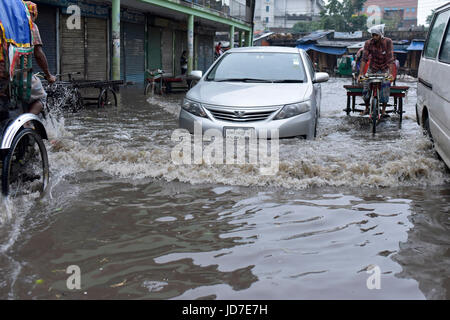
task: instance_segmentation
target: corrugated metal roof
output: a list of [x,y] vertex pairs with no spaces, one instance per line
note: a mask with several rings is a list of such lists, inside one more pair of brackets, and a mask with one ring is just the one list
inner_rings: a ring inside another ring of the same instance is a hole
[[406,50],[411,51],[422,51],[423,49],[425,40],[420,40],[416,39],[411,42],[411,43],[406,49]]
[[324,37],[328,35],[329,34],[334,32],[334,30],[326,30],[328,31],[321,30],[317,30],[319,31],[315,31],[297,40],[297,43],[303,43],[315,41]]

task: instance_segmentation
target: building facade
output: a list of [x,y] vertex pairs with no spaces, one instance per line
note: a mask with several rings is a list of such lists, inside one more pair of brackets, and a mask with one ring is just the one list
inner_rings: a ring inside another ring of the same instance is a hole
[[[36,23],[39,27],[50,69],[53,74],[64,74],[80,72],[75,78],[90,80],[123,80],[127,82],[144,83],[146,70],[159,69],[177,75],[181,73],[179,59],[185,49],[189,54],[190,70],[195,69],[205,71],[214,62],[214,36],[217,31],[224,31],[240,35],[246,39],[246,45],[251,45],[254,0],[71,0],[34,0],[38,5],[39,14]],[[35,72],[40,70],[34,62]]]
[[409,28],[417,26],[417,18],[418,0],[398,0],[394,1],[390,0],[367,0],[364,5],[362,13],[366,14],[370,16],[374,15],[380,17],[384,23],[394,28]]
[[324,6],[324,0],[256,0],[255,7],[255,16],[254,21],[255,27],[255,31],[270,30],[270,28],[280,28],[291,29],[298,21],[310,21],[319,17],[320,13]]

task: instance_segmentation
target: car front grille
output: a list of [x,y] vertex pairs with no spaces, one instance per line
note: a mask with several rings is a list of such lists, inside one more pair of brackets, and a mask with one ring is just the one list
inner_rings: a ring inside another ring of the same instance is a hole
[[274,107],[270,107],[262,108],[264,107],[256,108],[239,108],[221,107],[211,106],[207,105],[209,106],[204,106],[211,114],[215,119],[223,121],[238,122],[248,122],[263,121],[268,119],[273,113],[281,108],[281,106]]

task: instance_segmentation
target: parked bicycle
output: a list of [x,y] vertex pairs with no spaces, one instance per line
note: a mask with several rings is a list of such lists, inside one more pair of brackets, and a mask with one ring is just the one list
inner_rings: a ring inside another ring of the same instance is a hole
[[[49,112],[51,107],[52,110],[56,110],[60,111],[64,110],[68,110],[72,112],[78,112],[83,108],[84,104],[83,98],[78,88],[75,84],[75,80],[73,80],[72,76],[80,74],[80,72],[76,72],[72,73],[68,73],[63,75],[60,74],[56,75],[58,80],[50,85],[46,80],[41,80],[45,90],[47,93],[47,102],[46,111]],[[63,81],[62,78],[64,76],[68,76],[69,81]],[[44,78],[42,73],[36,73],[40,78]]]

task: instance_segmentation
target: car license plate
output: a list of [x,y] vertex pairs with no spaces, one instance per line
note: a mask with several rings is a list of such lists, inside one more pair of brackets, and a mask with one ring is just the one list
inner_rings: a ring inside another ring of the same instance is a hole
[[240,137],[248,137],[248,138],[252,137],[255,133],[255,128],[249,127],[224,127],[223,130],[223,135],[226,139],[227,136]]

